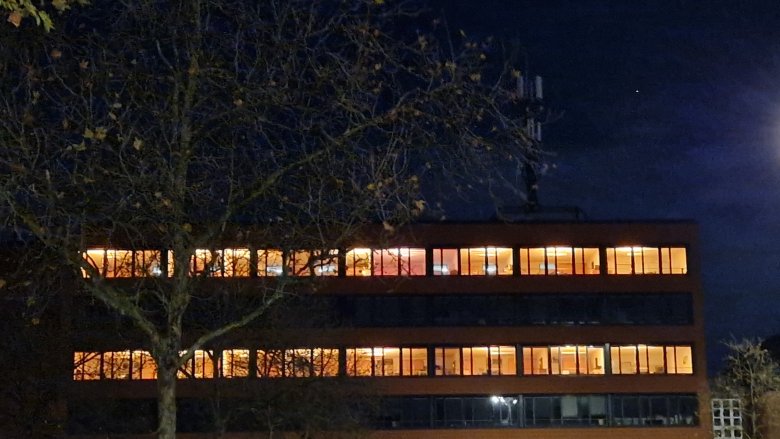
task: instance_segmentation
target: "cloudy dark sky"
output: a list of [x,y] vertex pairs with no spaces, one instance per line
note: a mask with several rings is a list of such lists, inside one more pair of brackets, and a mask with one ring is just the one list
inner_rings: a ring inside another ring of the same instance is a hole
[[717,340],[735,336],[765,336],[780,333],[780,3],[773,1],[600,1],[442,0],[433,3],[434,11],[444,13],[450,26],[478,35],[492,34],[501,39],[520,41],[526,49],[529,65],[545,78],[545,92],[548,105],[563,114],[561,119],[545,128],[545,139],[552,167],[540,182],[540,203],[581,207],[590,219],[692,219],[700,223],[703,275],[711,369],[716,368],[723,351]]

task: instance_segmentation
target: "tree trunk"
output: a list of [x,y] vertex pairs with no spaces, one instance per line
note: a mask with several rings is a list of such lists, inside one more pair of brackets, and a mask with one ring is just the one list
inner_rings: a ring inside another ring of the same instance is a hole
[[158,439],[175,439],[176,435],[176,419],[177,414],[176,397],[176,379],[177,369],[174,365],[173,361],[159,361],[157,381],[158,393]]

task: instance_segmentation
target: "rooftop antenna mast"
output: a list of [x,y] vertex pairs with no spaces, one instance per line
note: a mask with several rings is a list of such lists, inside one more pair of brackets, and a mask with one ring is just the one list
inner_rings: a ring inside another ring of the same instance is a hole
[[543,110],[543,79],[540,75],[526,76],[520,71],[516,77],[516,93],[522,104],[526,106],[528,115],[524,122],[524,132],[527,141],[531,143],[532,148],[527,154],[521,170],[523,182],[525,186],[526,199],[518,205],[500,206],[497,211],[498,219],[509,222],[520,221],[569,220],[573,219],[580,220],[586,217],[583,211],[575,206],[549,206],[542,208],[539,202],[539,170],[541,159],[538,151],[542,140],[542,124],[538,119]]
[[[536,170],[539,164],[539,157],[535,152],[531,152],[526,159],[522,172],[526,188],[526,201],[522,209],[528,212],[533,212],[537,210],[539,205],[538,198],[538,176]],[[540,108],[543,98],[543,80],[541,76],[537,75],[531,78],[526,79],[521,71],[517,76],[517,93],[521,100],[526,100],[531,107]],[[525,120],[525,131],[529,140],[535,143],[540,143],[542,140],[542,128],[541,123],[537,120],[535,112]]]

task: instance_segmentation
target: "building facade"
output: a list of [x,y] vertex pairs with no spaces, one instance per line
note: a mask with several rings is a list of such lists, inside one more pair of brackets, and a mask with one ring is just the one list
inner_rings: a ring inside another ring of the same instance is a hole
[[[376,394],[378,403],[371,415],[371,438],[706,438],[712,436],[706,375],[702,297],[696,225],[688,222],[603,223],[583,222],[537,223],[441,223],[412,225],[391,236],[366,231],[351,247],[316,252],[265,248],[260,243],[244,242],[227,248],[195,251],[191,265],[192,274],[213,277],[210,282],[241,282],[256,288],[295,276],[317,278],[304,300],[312,300],[327,310],[329,323],[318,323],[314,311],[282,329],[252,326],[200,352],[180,371],[179,394],[184,401],[217,394],[229,398],[239,398],[291,383],[324,382],[354,383]],[[153,427],[154,409],[148,406],[155,395],[155,367],[150,355],[128,330],[123,338],[111,338],[96,329],[99,311],[87,311],[89,300],[81,297],[70,307],[73,320],[66,343],[74,358],[64,399],[70,421],[89,418],[95,407],[116,404],[115,413],[139,412],[137,422]],[[125,249],[98,247],[87,249],[84,256],[114,283],[137,277],[164,277],[173,258],[162,249]],[[83,426],[69,428],[73,438],[106,431]],[[236,426],[233,437],[254,437],[252,433]],[[143,433],[144,428],[128,424],[123,431]],[[197,437],[197,428],[182,428]]]

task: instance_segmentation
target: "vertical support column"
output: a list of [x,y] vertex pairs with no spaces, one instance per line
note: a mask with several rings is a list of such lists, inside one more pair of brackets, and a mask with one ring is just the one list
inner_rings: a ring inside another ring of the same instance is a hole
[[425,247],[425,264],[426,276],[433,276],[433,252],[434,252],[433,248],[429,247]]
[[606,275],[608,272],[608,263],[607,256],[606,247],[601,246],[599,247],[600,275]]
[[346,277],[346,248],[339,248],[337,256],[337,277]]

